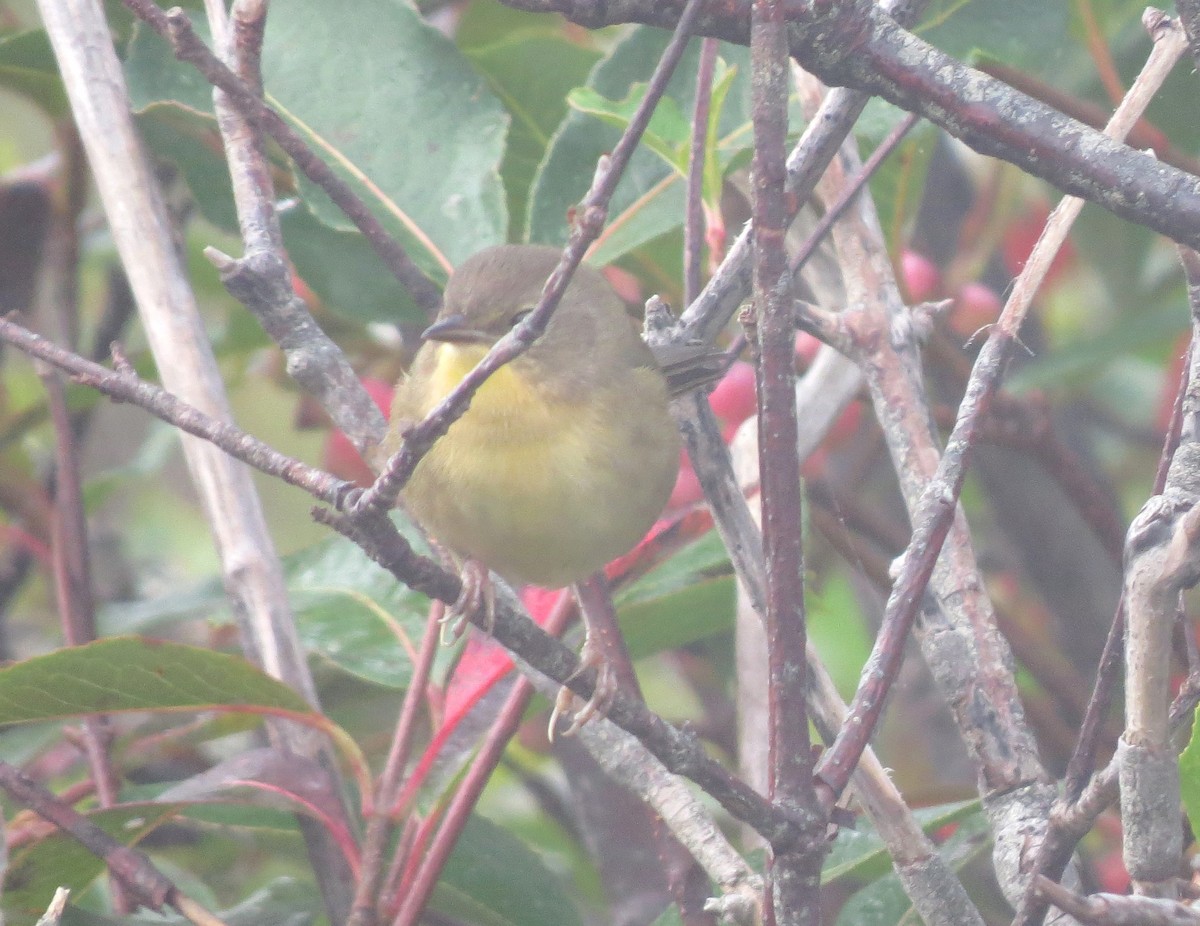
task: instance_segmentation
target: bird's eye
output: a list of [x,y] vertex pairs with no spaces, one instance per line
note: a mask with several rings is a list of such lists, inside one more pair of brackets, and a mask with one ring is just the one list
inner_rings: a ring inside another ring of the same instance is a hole
[[529,307],[515,313],[510,320],[510,327],[515,327],[533,312],[533,308]]

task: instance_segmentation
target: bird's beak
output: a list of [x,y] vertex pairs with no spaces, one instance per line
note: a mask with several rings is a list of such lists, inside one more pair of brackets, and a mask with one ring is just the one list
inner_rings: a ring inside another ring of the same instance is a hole
[[452,343],[480,343],[489,344],[493,342],[495,338],[477,329],[471,327],[467,319],[464,315],[456,313],[439,318],[423,332],[422,336],[425,340],[429,340]]

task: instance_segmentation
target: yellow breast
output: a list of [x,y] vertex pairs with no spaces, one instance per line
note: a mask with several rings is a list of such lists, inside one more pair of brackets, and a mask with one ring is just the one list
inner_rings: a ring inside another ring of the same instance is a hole
[[[417,469],[404,494],[409,508],[437,539],[461,555],[477,559],[511,580],[555,587],[582,579],[634,545],[656,519],[673,485],[678,457],[678,436],[667,412],[666,384],[655,371],[640,368],[572,403],[541,390],[517,359],[492,375],[476,394],[469,409],[434,446]],[[433,344],[436,356],[413,417],[426,415],[476,364],[485,351],[475,345]],[[636,407],[644,411],[633,421],[628,409]]]

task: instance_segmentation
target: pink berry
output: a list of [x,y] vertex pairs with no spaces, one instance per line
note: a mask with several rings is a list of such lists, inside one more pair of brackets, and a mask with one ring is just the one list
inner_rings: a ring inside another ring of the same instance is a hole
[[941,288],[942,283],[939,269],[930,259],[915,251],[904,250],[901,256],[901,272],[905,289],[912,302],[923,302],[932,298]]

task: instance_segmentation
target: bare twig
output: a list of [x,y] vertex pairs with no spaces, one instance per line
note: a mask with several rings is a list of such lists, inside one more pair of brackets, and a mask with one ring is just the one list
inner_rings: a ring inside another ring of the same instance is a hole
[[218,420],[154,384],[139,379],[114,345],[117,369],[112,370],[65,350],[9,320],[0,319],[0,339],[17,347],[24,352],[70,374],[73,380],[105,394],[117,401],[136,405],[185,432],[209,442],[234,458],[307,491],[315,497],[334,506],[340,504],[353,485],[278,452],[232,425]]
[[[285,357],[289,374],[327,410],[336,425],[364,455],[382,439],[386,427],[382,414],[361,385],[347,358],[311,317],[303,301],[295,294],[275,204],[275,193],[261,123],[244,112],[223,90],[214,89],[214,109],[225,150],[243,245],[243,258],[236,260],[211,247],[205,250],[230,292],[253,312],[266,332],[278,344]],[[207,2],[208,19],[216,51],[260,103],[263,91],[260,67],[266,5],[257,1],[236,3],[228,15],[224,3]]]
[[[408,883],[396,886],[385,895],[402,897],[398,909],[391,911],[393,926],[412,926],[420,917],[467,822],[509,742],[516,733],[534,692],[534,688],[528,677],[521,677],[513,685],[464,778],[458,785],[444,813],[436,835],[423,855],[413,877]],[[544,627],[546,633],[555,637],[561,634],[573,610],[570,596],[564,594]]]
[[[1065,198],[1047,224],[977,362],[936,475],[927,487],[923,501],[913,518],[915,530],[888,603],[882,627],[860,690],[851,709],[852,721],[820,762],[819,773],[838,794],[847,780],[855,758],[872,731],[901,658],[903,644],[957,510],[956,501],[965,476],[967,456],[977,434],[981,413],[1001,380],[1016,344],[1019,326],[1030,303],[1083,201]],[[1177,42],[1157,42],[1145,70],[1111,120],[1108,131],[1118,138],[1140,115],[1181,51]],[[1179,35],[1178,29],[1160,34]]]
[[[677,729],[646,709],[643,704],[618,692],[609,708],[607,718],[638,739],[668,770],[695,781],[731,814],[757,831],[771,844],[787,848],[802,834],[795,815],[788,808],[776,807],[710,757],[694,734]],[[461,593],[462,581],[435,562],[417,555],[382,514],[369,519],[357,515],[353,520],[330,512],[317,513],[318,519],[353,539],[375,560],[416,591],[452,604]],[[596,677],[593,669],[581,671],[578,659],[569,649],[537,627],[499,586],[492,636],[523,661],[586,700],[593,695]],[[484,615],[472,615],[481,627],[485,620]]]
[[[1170,739],[1169,705],[1171,640],[1180,593],[1200,580],[1200,544],[1197,539],[1200,516],[1200,435],[1195,427],[1200,408],[1195,385],[1200,381],[1200,354],[1192,350],[1184,395],[1180,442],[1169,467],[1163,492],[1149,499],[1130,526],[1127,538],[1124,595],[1126,611],[1126,727],[1119,749],[1125,865],[1136,882],[1158,896],[1171,897],[1182,850],[1182,829],[1179,814],[1179,771]],[[1200,254],[1181,247],[1180,255],[1188,285],[1194,345],[1200,333]]]

